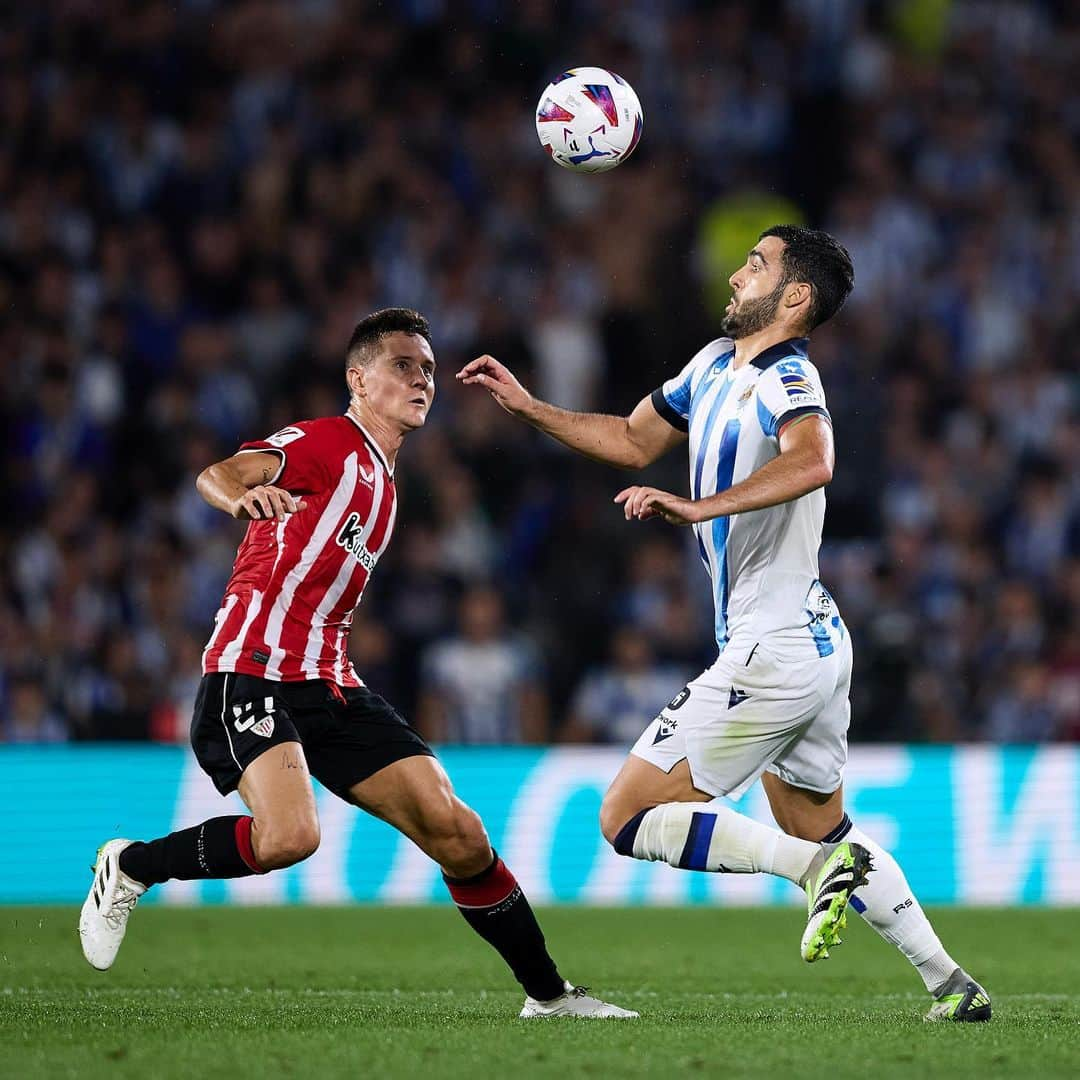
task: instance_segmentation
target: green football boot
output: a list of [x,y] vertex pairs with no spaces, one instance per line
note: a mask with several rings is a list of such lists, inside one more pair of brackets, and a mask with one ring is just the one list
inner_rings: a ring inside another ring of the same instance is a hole
[[846,842],[821,845],[821,852],[811,864],[805,887],[808,901],[808,919],[801,943],[801,955],[804,960],[811,963],[829,956],[829,948],[841,943],[840,932],[846,925],[846,909],[854,891],[866,883],[868,873],[873,870],[870,852],[861,844]]
[[947,981],[935,992],[933,1004],[924,1018],[926,1021],[981,1022],[989,1021],[992,1015],[991,1000],[987,991],[958,966]]

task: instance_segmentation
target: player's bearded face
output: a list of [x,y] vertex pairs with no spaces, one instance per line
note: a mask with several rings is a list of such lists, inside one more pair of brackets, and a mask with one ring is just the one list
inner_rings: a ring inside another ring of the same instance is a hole
[[733,339],[746,337],[765,329],[774,321],[783,295],[785,283],[781,282],[769,294],[760,297],[738,300],[733,297],[721,323],[721,330]]

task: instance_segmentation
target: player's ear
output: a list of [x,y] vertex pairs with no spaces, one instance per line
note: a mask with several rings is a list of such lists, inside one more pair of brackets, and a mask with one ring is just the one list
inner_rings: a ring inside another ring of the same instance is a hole
[[811,286],[804,282],[791,282],[785,291],[784,304],[789,309],[799,308],[803,305],[809,306],[812,301],[813,292]]
[[364,383],[364,369],[362,365],[356,364],[350,364],[346,369],[346,380],[350,395],[350,397],[356,397],[361,398],[366,396],[366,389]]

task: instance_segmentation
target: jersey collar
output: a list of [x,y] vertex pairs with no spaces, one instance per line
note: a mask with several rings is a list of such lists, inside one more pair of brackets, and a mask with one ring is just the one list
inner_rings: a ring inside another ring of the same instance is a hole
[[378,459],[392,480],[394,476],[394,471],[389,464],[384,454],[374,438],[352,413],[347,411],[344,415],[358,428],[368,445],[370,450]]
[[775,344],[767,348],[757,355],[751,362],[753,366],[763,371],[780,361],[796,355],[804,359],[808,359],[808,351],[809,339],[805,337],[796,337]]

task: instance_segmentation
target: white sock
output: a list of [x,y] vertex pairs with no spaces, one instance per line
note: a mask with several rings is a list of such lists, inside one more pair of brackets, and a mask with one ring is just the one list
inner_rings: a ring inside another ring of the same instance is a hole
[[860,844],[871,852],[874,870],[869,874],[868,882],[853,894],[851,905],[878,934],[895,945],[916,968],[929,991],[933,992],[947,980],[957,965],[944,949],[895,859],[855,825],[841,839]]
[[631,839],[620,834],[615,843],[616,850],[640,859],[666,862],[678,868],[731,873],[766,873],[784,877],[798,884],[804,879],[811,862],[820,849],[819,844],[788,836],[778,830],[756,822],[720,804],[672,803],[652,808],[642,816]]

